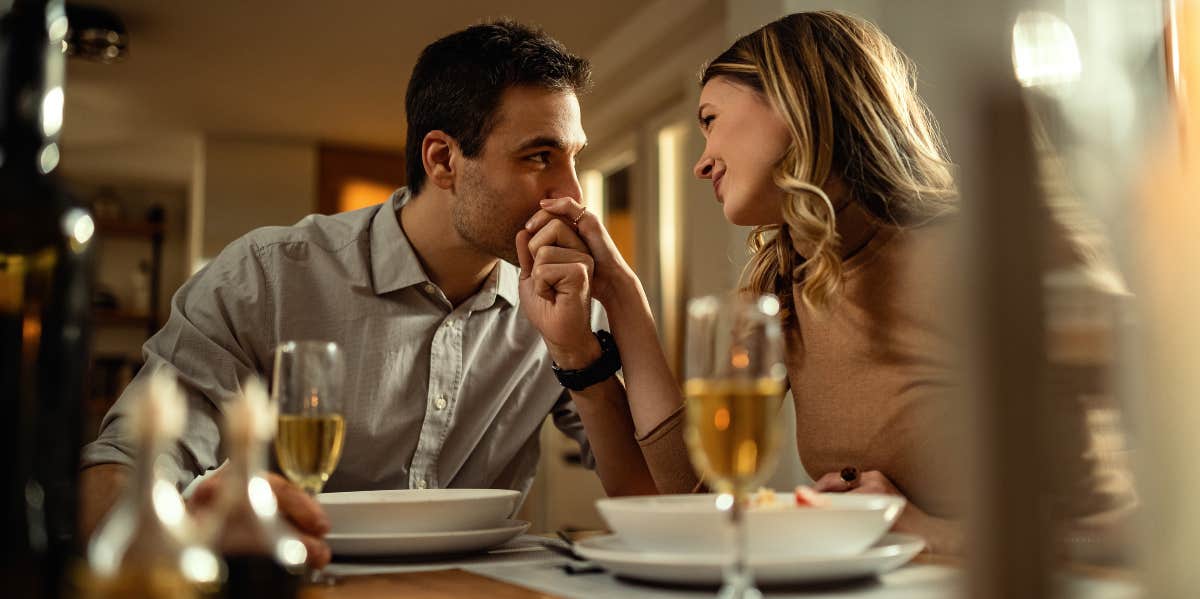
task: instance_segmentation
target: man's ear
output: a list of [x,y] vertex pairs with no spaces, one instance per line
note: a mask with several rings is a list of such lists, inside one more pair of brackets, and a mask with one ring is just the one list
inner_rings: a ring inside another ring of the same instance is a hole
[[456,173],[455,168],[459,162],[455,158],[459,153],[459,147],[455,139],[441,130],[433,130],[426,134],[422,141],[422,147],[421,156],[427,180],[441,189],[453,191]]

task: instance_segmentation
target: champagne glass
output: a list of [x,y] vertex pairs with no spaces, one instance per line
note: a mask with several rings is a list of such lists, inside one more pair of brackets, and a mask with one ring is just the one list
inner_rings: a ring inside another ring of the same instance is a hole
[[[285,341],[276,348],[272,393],[279,411],[275,448],[278,463],[285,476],[313,497],[320,493],[340,460],[344,441],[345,421],[341,411],[341,394],[344,375],[344,364],[342,352],[336,343],[320,341]],[[313,570],[310,577],[313,582],[322,581],[320,571]]]
[[727,296],[706,296],[689,301],[688,316],[685,390],[687,422],[685,437],[692,463],[711,487],[718,492],[717,508],[729,512],[733,560],[725,568],[724,583],[718,596],[737,599],[761,597],[747,562],[745,518],[749,492],[770,474],[778,454],[780,430],[778,416],[785,388],[786,369],[783,363],[784,346],[779,317],[780,303],[773,295],[759,296],[739,293]]

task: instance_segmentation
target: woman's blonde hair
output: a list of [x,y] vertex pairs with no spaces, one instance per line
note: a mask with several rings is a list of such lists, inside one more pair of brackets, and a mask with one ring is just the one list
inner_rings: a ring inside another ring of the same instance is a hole
[[704,68],[701,84],[721,76],[760,92],[787,124],[793,143],[773,171],[774,183],[785,192],[783,223],[757,227],[747,240],[753,256],[743,273],[742,290],[779,295],[788,313],[792,313],[792,282],[803,276],[802,301],[811,308],[823,309],[841,292],[842,262],[836,227],[836,210],[823,188],[833,175],[840,179],[851,201],[860,202],[874,218],[899,226],[918,224],[954,210],[956,197],[952,174],[935,122],[916,92],[914,66],[876,26],[862,19],[832,11],[792,14],[746,35]]

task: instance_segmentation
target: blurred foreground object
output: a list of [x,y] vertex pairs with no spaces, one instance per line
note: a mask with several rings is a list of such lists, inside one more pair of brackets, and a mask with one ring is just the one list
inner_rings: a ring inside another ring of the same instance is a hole
[[172,375],[161,369],[143,386],[137,408],[128,425],[135,432],[137,443],[136,465],[131,483],[103,522],[88,547],[89,576],[83,585],[83,596],[91,598],[186,598],[199,596],[200,589],[214,589],[221,576],[222,566],[214,554],[198,542],[199,537],[178,490],[156,468],[160,459],[169,459],[168,451],[183,432],[187,413],[184,399]]
[[255,378],[243,383],[241,395],[227,408],[222,439],[229,457],[221,475],[224,479],[216,507],[209,524],[209,533],[214,545],[223,553],[228,569],[224,595],[229,598],[270,597],[285,599],[296,595],[300,579],[296,573],[303,567],[308,556],[306,547],[280,510],[277,498],[266,478],[268,448],[276,433],[278,407],[271,402],[263,385]]
[[0,516],[4,532],[0,537],[0,579],[4,580],[6,596],[28,598],[61,597],[67,564],[77,556],[76,495],[80,427],[89,334],[93,219],[66,195],[54,174],[59,162],[58,137],[63,125],[63,44],[68,25],[61,1],[18,0],[0,4],[0,414]]
[[1200,302],[1200,139],[1200,92],[1195,86],[1200,80],[1200,8],[1195,1],[1172,1],[1175,50],[1168,57],[1173,78],[1175,107],[1179,128],[1165,130],[1156,156],[1146,163],[1138,199],[1142,209],[1138,232],[1141,243],[1138,259],[1144,301],[1145,395],[1141,440],[1145,448],[1138,473],[1146,496],[1142,562],[1148,597],[1193,597],[1200,586],[1200,569],[1195,568],[1194,555],[1200,547],[1200,514],[1195,505],[1200,492],[1200,472],[1194,461],[1200,450],[1200,402],[1196,401],[1200,388],[1200,323],[1195,314]]

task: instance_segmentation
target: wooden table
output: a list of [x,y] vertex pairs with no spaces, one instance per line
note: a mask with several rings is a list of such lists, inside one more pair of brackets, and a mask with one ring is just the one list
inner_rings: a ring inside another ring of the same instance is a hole
[[[336,586],[310,586],[303,588],[301,599],[379,599],[401,597],[419,597],[433,599],[468,598],[501,599],[546,599],[560,597],[460,569],[351,576],[342,577]],[[1091,580],[1133,584],[1135,580],[1129,570],[1077,565],[1064,566],[1065,573]],[[913,560],[912,564],[949,567],[959,569],[964,566],[962,559],[923,554]],[[856,594],[847,588],[846,595]]]
[[386,574],[344,577],[334,586],[306,586],[301,594],[301,599],[392,599],[400,597],[417,597],[429,599],[455,599],[477,597],[492,599],[541,599],[555,597],[523,587],[503,582],[461,570],[449,570],[398,574]]

